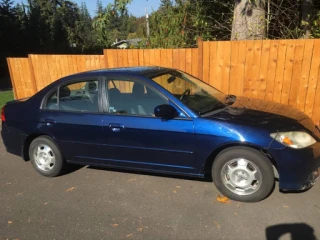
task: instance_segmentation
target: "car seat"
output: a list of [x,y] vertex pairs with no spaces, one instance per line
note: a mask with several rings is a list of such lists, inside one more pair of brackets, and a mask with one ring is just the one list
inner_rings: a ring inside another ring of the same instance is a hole
[[143,107],[145,100],[146,102],[145,95],[145,87],[143,84],[136,82],[133,84],[132,91],[132,100],[131,113],[134,114],[144,115],[148,115],[148,113],[144,106]]

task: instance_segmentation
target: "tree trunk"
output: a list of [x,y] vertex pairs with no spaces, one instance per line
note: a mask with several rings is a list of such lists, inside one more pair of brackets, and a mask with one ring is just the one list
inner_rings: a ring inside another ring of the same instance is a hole
[[313,0],[302,0],[301,7],[301,20],[300,27],[302,31],[302,35],[301,38],[303,38],[307,39],[311,37],[311,20],[313,16],[314,12],[314,9]]
[[257,39],[265,39],[266,33],[266,9],[265,11],[266,5],[266,0],[235,0],[234,16],[233,20],[231,40],[243,40],[248,39],[252,40]]

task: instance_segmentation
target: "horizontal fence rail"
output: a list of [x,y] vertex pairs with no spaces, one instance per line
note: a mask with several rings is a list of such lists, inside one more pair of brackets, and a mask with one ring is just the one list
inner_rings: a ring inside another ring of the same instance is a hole
[[198,48],[176,49],[131,49],[127,50],[119,49],[105,49],[103,55],[30,55],[26,58],[7,58],[15,98],[29,97],[52,82],[64,76],[75,73],[96,69],[135,66],[160,66],[179,69],[200,78],[209,84],[226,93],[267,100],[290,105],[304,112],[318,124],[320,120],[320,40],[268,40],[228,41],[198,42]]

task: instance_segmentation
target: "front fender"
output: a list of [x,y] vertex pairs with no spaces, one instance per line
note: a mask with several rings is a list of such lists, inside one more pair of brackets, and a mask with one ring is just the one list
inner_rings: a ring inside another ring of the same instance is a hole
[[245,126],[234,124],[217,120],[199,118],[194,121],[195,126],[196,142],[196,167],[199,171],[201,175],[204,170],[207,160],[211,158],[213,154],[218,152],[228,147],[235,146],[244,146],[251,147],[257,149],[262,149],[267,151],[273,140],[270,136],[270,133],[267,131],[256,127],[250,126]]

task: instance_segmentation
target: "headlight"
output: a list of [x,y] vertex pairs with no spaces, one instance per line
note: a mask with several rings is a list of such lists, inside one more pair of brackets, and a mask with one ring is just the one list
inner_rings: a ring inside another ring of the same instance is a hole
[[274,133],[270,134],[271,137],[282,144],[292,148],[299,149],[307,147],[312,145],[317,142],[316,141],[314,138],[307,133],[298,131],[296,132],[284,132]]

